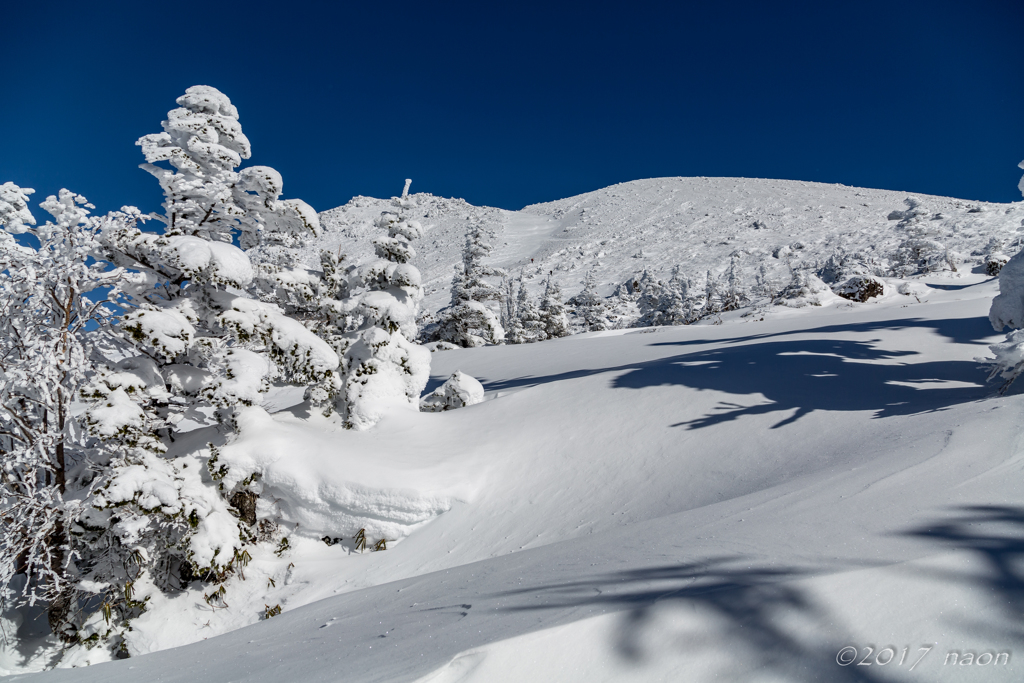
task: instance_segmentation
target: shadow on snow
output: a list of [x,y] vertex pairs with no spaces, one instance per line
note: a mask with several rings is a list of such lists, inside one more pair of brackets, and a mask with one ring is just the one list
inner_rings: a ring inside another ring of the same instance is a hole
[[1024,642],[1024,507],[993,505],[959,506],[951,516],[903,532],[899,535],[932,541],[944,550],[968,551],[977,561],[970,572],[945,571],[937,574],[940,579],[962,583],[981,590],[981,595],[992,595],[1001,606],[1006,620],[1001,627],[989,619],[977,623],[972,627],[973,632],[993,637],[1003,637],[1016,642]]
[[[486,391],[498,391],[615,372],[612,388],[637,389],[660,386],[680,386],[698,390],[713,390],[740,396],[763,396],[764,400],[751,405],[723,401],[713,413],[674,425],[694,430],[752,415],[792,412],[772,427],[787,425],[816,410],[835,411],[872,411],[876,418],[935,411],[982,398],[991,393],[984,385],[986,371],[973,361],[903,362],[921,354],[912,350],[889,350],[878,347],[880,340],[857,341],[838,339],[778,339],[790,336],[901,329],[913,327],[929,328],[958,343],[974,343],[993,334],[986,318],[938,320],[906,320],[833,326],[780,334],[753,335],[716,341],[714,348],[640,363],[595,369],[583,369],[553,375],[484,382]],[[660,346],[708,345],[707,339],[654,344]]]
[[526,588],[504,594],[510,597],[520,594],[547,598],[544,604],[503,608],[512,612],[536,610],[594,607],[622,613],[612,638],[617,655],[638,665],[665,652],[650,650],[651,635],[657,630],[663,644],[666,625],[655,623],[654,606],[676,604],[700,608],[705,620],[710,615],[719,626],[713,633],[679,632],[672,641],[692,655],[703,648],[728,648],[731,660],[741,653],[748,656],[756,670],[779,675],[780,679],[800,681],[880,681],[865,668],[838,666],[835,656],[847,643],[823,636],[832,625],[833,617],[791,581],[810,574],[805,570],[776,566],[757,566],[742,557],[714,558],[699,562],[623,571],[567,583]]

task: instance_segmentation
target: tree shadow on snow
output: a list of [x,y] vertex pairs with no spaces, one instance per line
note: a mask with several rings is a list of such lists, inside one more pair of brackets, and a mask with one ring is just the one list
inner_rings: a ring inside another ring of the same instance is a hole
[[[776,339],[791,333],[742,337],[717,341],[715,348],[640,363],[596,369],[585,369],[541,377],[526,377],[484,383],[487,391],[498,391],[590,376],[603,373],[620,373],[610,382],[613,388],[638,389],[660,386],[678,386],[701,390],[713,390],[740,396],[764,396],[754,404],[723,401],[713,413],[671,425],[697,429],[731,421],[747,415],[791,413],[772,427],[785,426],[816,410],[835,411],[872,411],[877,418],[936,411],[983,398],[992,392],[984,385],[988,373],[974,361],[903,362],[921,354],[912,350],[888,350],[878,346],[881,340],[858,341],[838,339]],[[966,343],[993,334],[986,318],[938,320],[907,320],[829,327],[799,332],[803,335],[866,331],[921,326],[930,328],[955,341]],[[659,346],[708,345],[706,339],[655,344]]]
[[[758,334],[721,339],[716,343],[727,344],[798,335],[813,335],[847,333],[863,333],[921,328],[933,330],[937,334],[957,344],[988,345],[986,339],[997,335],[987,317],[980,316],[971,318],[932,319],[912,318],[831,325],[807,329],[797,329],[780,332]],[[686,346],[708,344],[708,339],[693,339],[684,341],[655,343],[654,346]]]
[[744,416],[786,412],[792,413],[771,427],[778,428],[794,422],[816,410],[833,411],[873,411],[876,418],[936,411],[958,404],[982,398],[991,392],[981,384],[986,378],[976,362],[944,361],[909,363],[892,362],[918,354],[912,351],[889,351],[878,348],[871,342],[839,340],[794,340],[741,345],[687,354],[645,364],[614,379],[613,387],[639,389],[655,386],[677,385],[738,395],[762,395],[766,401],[748,405],[722,401],[714,413],[672,425],[696,429],[734,420]]
[[[509,612],[574,608],[598,608],[608,612],[623,612],[613,635],[616,654],[637,666],[663,655],[699,656],[704,649],[710,654],[726,650],[731,665],[739,661],[762,673],[777,674],[780,680],[809,681],[880,681],[864,667],[837,665],[836,656],[848,643],[825,635],[835,619],[792,581],[810,573],[790,567],[752,565],[742,557],[721,557],[693,563],[621,571],[567,583],[526,588],[504,594],[543,597],[543,604],[506,607]],[[679,616],[698,614],[699,622],[689,626],[659,619],[655,606],[686,607],[672,612]],[[665,652],[666,647],[680,652]]]
[[1024,506],[965,506],[956,508],[953,516],[905,531],[901,535],[934,542],[944,550],[967,550],[977,562],[972,562],[972,571],[950,571],[934,572],[937,578],[969,585],[980,590],[980,594],[994,597],[993,602],[1000,604],[1006,620],[1001,626],[990,619],[980,620],[970,628],[973,633],[1005,638],[1013,642],[1024,642]]

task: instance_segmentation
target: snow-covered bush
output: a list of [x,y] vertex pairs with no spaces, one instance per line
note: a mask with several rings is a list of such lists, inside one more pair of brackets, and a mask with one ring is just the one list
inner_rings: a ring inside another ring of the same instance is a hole
[[420,399],[420,410],[424,412],[443,412],[481,403],[484,399],[484,389],[478,380],[460,371],[455,371],[448,380],[434,391]]
[[896,229],[904,231],[906,238],[899,245],[893,257],[893,271],[896,276],[903,277],[934,272],[950,271],[956,272],[955,258],[944,245],[936,239],[940,236],[937,229],[931,225],[932,215],[917,198],[909,197],[905,199],[908,209],[902,212],[896,212],[901,218]]
[[782,292],[776,303],[792,308],[799,308],[811,305],[819,306],[835,296],[830,288],[819,278],[813,273],[801,268],[791,268],[791,282]]
[[857,302],[864,302],[871,298],[881,296],[884,292],[884,285],[883,281],[872,276],[864,275],[858,275],[850,278],[832,287],[832,291],[839,296],[846,299]]
[[982,263],[987,274],[991,276],[997,276],[1003,267],[1009,261],[1010,257],[1004,252],[1009,246],[1001,239],[997,237],[992,237],[989,241],[983,252]]
[[505,276],[504,271],[484,264],[483,260],[489,256],[493,248],[488,240],[494,236],[481,225],[477,225],[467,234],[461,264],[456,266],[451,288],[451,302],[439,327],[439,339],[463,347],[474,347],[486,344],[498,344],[504,342],[505,332],[500,323],[499,318],[486,303],[492,301],[502,305],[503,290],[489,282],[487,278]]

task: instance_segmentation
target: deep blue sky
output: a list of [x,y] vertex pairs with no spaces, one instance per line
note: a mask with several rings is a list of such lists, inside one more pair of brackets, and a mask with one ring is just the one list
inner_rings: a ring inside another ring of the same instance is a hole
[[37,188],[36,201],[64,186],[86,195],[103,211],[128,203],[156,211],[161,200],[155,180],[139,169],[138,136],[156,131],[175,99],[192,84],[212,84],[232,98],[254,150],[249,164],[271,165],[283,173],[285,197],[300,197],[323,211],[360,194],[385,197],[399,193],[406,176],[417,190],[513,209],[639,178],[695,175],[791,178],[999,201],[1019,201],[1017,163],[1024,157],[1024,2],[1017,0],[802,2],[446,2],[25,2],[4,3],[0,62],[6,70],[0,107],[0,180]]

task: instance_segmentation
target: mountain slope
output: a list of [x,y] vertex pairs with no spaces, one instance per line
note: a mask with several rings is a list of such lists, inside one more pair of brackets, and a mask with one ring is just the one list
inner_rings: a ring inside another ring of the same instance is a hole
[[[752,316],[730,311],[716,324],[607,331],[534,344],[440,351],[432,355],[432,387],[459,369],[481,380],[486,401],[454,412],[395,414],[367,432],[353,433],[309,410],[295,391],[277,391],[247,414],[243,437],[222,448],[224,456],[259,460],[291,545],[260,544],[247,567],[225,584],[228,608],[209,605],[199,584],[155,602],[132,626],[129,661],[14,678],[47,681],[392,681],[849,680],[1020,680],[1020,662],[984,669],[944,667],[945,653],[1010,651],[1023,633],[1020,562],[1024,512],[1020,483],[1024,397],[996,398],[977,359],[998,339],[986,317],[997,281],[965,269],[918,280],[910,297],[892,289],[864,304],[834,298],[825,305]],[[467,223],[485,219],[499,231],[493,262],[510,267],[534,259],[533,278],[551,271],[568,286],[594,266],[608,288],[642,268],[718,269],[737,251],[750,269],[760,259],[785,269],[784,245],[805,262],[826,257],[835,246],[887,254],[903,237],[888,213],[901,209],[902,193],[793,182],[698,178],[639,181],[512,213],[419,194],[407,201],[428,229],[418,257],[436,305],[446,304],[448,271],[458,257]],[[1024,207],[922,197],[948,246],[964,256],[1016,239]],[[386,200],[358,198],[324,216],[325,233],[318,245],[365,253]],[[909,662],[873,669],[842,666],[835,658],[849,646],[915,654],[923,642],[935,649],[912,673]],[[11,672],[49,663],[54,643],[28,640],[21,651],[0,650],[0,666]],[[357,552],[350,531],[337,524],[363,524],[372,540],[389,533],[387,552]],[[69,654],[63,665],[102,662],[99,649]],[[211,428],[176,449],[201,448],[218,437]],[[275,604],[284,614],[260,619]],[[322,536],[346,538],[329,546]]]
[[[729,178],[659,178],[624,183],[559,201],[529,206],[517,212],[471,205],[460,199],[445,199],[425,194],[410,195],[406,212],[427,228],[414,262],[421,270],[427,294],[424,309],[434,311],[448,303],[452,268],[459,260],[467,227],[479,221],[496,231],[491,262],[516,274],[521,270],[539,292],[539,280],[551,271],[567,296],[578,292],[586,270],[594,269],[603,294],[610,295],[614,287],[645,269],[665,279],[673,265],[681,265],[685,274],[698,278],[708,271],[722,273],[735,253],[749,282],[763,260],[779,282],[788,280],[787,260],[808,263],[825,260],[836,248],[883,257],[890,255],[905,237],[890,214],[904,210],[907,196],[917,197],[934,216],[930,225],[946,247],[958,253],[971,270],[985,253],[993,236],[1005,245],[1019,238],[1018,231],[1024,223],[1024,204],[1004,205],[898,192],[796,181]],[[396,210],[390,201],[358,197],[343,206],[321,213],[325,234],[307,247],[310,264],[320,248],[339,250],[356,259],[372,253],[373,221],[383,210]]]
[[[336,432],[338,455],[391,459],[415,438],[415,453],[472,476],[477,485],[456,505],[386,552],[361,554],[304,540],[279,563],[291,562],[283,616],[193,646],[79,671],[54,671],[31,681],[347,681],[892,680],[1019,680],[1020,662],[980,670],[943,666],[946,652],[1011,652],[1021,632],[1019,546],[1024,527],[1020,484],[1022,396],[993,400],[975,358],[995,338],[984,316],[994,284],[976,276],[951,289],[938,282],[921,304],[895,294],[873,304],[826,306],[760,322],[728,316],[723,324],[583,335],[532,345],[447,351],[433,355],[436,377],[460,368],[484,380],[489,401],[452,413],[422,414],[380,424],[376,434],[355,440]],[[845,668],[835,659],[848,646],[865,655],[892,647],[897,661],[884,670]],[[248,582],[262,582],[274,559],[256,557]],[[165,621],[138,625],[155,636],[171,626]],[[923,644],[934,650],[911,672]],[[309,430],[327,428],[310,417]],[[898,666],[904,647],[912,659]]]

